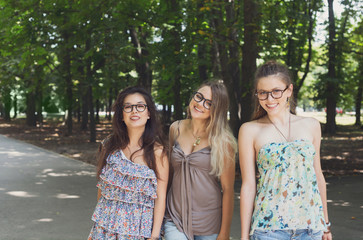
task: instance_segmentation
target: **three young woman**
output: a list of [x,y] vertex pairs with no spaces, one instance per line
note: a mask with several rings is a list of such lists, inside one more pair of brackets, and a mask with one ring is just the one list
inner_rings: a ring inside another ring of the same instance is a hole
[[[165,240],[190,240],[229,239],[233,209],[236,143],[227,122],[228,95],[224,85],[218,82],[211,82],[203,85],[193,94],[187,110],[189,118],[172,123],[169,131],[170,163],[173,170],[170,188],[165,202],[169,167],[162,138],[157,121],[155,106],[149,94],[140,88],[129,88],[120,93],[114,106],[113,132],[104,142],[100,150],[99,179],[99,201],[92,218],[95,222],[88,239],[159,239],[166,204],[165,223]],[[279,239],[315,239],[332,240],[327,209],[325,180],[321,170],[319,153],[321,136],[320,125],[317,120],[297,116],[292,112],[293,96],[293,86],[287,67],[272,61],[260,66],[256,74],[255,88],[256,102],[253,121],[243,124],[240,129],[238,138],[239,156],[242,177],[241,198],[241,240],[252,239],[266,240]],[[258,184],[256,182],[256,163],[260,174]]]
[[[326,194],[326,184],[321,168],[319,155],[320,151],[321,131],[319,122],[315,119],[297,116],[290,110],[293,103],[293,86],[287,67],[271,60],[258,68],[255,78],[255,91],[256,101],[253,121],[243,124],[240,129],[238,138],[239,152],[239,158],[242,176],[242,184],[240,198],[242,240],[249,239],[250,233],[252,239],[265,240],[304,239],[328,240],[332,239],[327,209]],[[255,164],[256,163],[260,177],[256,188]]]

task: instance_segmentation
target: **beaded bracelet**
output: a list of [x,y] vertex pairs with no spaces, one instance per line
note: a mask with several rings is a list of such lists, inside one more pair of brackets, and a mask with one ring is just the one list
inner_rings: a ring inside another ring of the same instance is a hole
[[327,231],[324,231],[324,233],[330,233],[331,231],[331,222],[326,222]]

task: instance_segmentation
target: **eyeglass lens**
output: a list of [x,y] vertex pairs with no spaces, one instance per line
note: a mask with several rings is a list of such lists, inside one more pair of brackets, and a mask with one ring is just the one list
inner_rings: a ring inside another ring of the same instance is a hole
[[269,94],[270,94],[272,98],[277,99],[281,98],[283,93],[284,92],[285,92],[288,87],[283,90],[277,89],[270,91],[271,92],[265,91],[257,92],[256,95],[257,96],[259,100],[266,100],[268,98]]
[[147,106],[146,104],[137,104],[133,105],[126,105],[123,107],[123,111],[127,113],[132,112],[134,108],[135,107],[138,112],[142,112],[145,111],[145,110]]
[[211,100],[204,98],[203,94],[202,94],[198,92],[197,91],[194,95],[194,97],[193,97],[196,102],[200,102],[204,100],[203,104],[204,108],[209,109],[210,109],[212,104]]

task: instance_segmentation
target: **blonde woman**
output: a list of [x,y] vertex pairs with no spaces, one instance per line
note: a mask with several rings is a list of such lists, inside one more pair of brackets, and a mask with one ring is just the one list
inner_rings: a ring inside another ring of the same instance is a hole
[[228,96],[225,86],[219,82],[211,82],[201,85],[191,98],[188,108],[188,119],[175,122],[171,125],[169,139],[171,148],[170,161],[174,171],[170,190],[167,196],[167,208],[165,228],[165,240],[190,240],[229,239],[231,222],[233,211],[233,203],[234,191],[236,142],[227,122]]

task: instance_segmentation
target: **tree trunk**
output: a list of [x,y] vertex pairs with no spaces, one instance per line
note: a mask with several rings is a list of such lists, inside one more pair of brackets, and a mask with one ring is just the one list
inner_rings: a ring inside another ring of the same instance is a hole
[[[88,94],[88,90],[87,77],[85,76],[84,67],[84,63],[80,61],[79,63],[78,72],[80,76],[80,82],[78,86],[80,103],[81,107],[81,119],[80,130],[85,132],[88,128],[88,113],[89,109],[88,102],[89,98]],[[85,52],[89,50],[85,49]]]
[[[212,45],[211,52],[212,70],[211,70],[213,74],[214,77],[218,77],[222,78],[222,76],[220,66],[221,66],[219,56],[219,52],[218,45],[216,40],[213,40]],[[214,25],[214,22],[211,22],[212,26]]]
[[252,113],[253,109],[252,106],[253,102],[251,89],[253,89],[254,83],[254,74],[257,68],[256,64],[256,60],[258,56],[258,44],[257,46],[260,31],[259,24],[260,21],[259,16],[259,9],[258,4],[256,0],[244,0],[244,43],[242,51],[242,69],[241,104],[242,109],[241,116],[241,122],[243,123],[251,120]]
[[174,117],[173,115],[174,120],[178,120],[183,118],[183,113],[181,97],[180,93],[181,85],[180,78],[175,76],[174,79],[173,89],[174,101]]
[[[359,81],[358,91],[357,92],[355,104],[355,125],[360,126],[361,126],[361,117],[362,99],[363,85],[363,81],[362,77],[361,77]],[[360,70],[362,74],[360,75],[363,76],[363,72],[362,66],[360,69]],[[363,65],[363,64],[361,64],[359,65]]]
[[[180,67],[181,61],[179,53],[181,52],[181,37],[180,35],[181,27],[180,23],[172,23],[176,26],[170,30],[170,37],[169,38],[172,49],[171,50],[175,56],[173,60],[173,72],[172,77],[173,85],[172,90],[173,88],[174,104],[174,117],[173,115],[174,120],[183,119],[183,113],[182,102],[180,93],[181,87],[181,72]],[[167,0],[167,7],[169,12],[173,13],[172,15],[176,17],[180,15],[179,2],[176,0]]]
[[335,119],[336,113],[336,93],[337,93],[335,80],[336,78],[336,57],[335,52],[336,48],[335,39],[336,34],[334,14],[333,7],[333,0],[328,0],[329,18],[329,40],[328,42],[329,46],[329,50],[328,57],[329,55],[328,64],[328,78],[326,90],[327,90],[327,96],[326,103],[327,113],[325,131],[329,134],[335,134],[336,130],[336,123]]
[[79,96],[76,107],[77,121],[77,123],[80,123],[81,121],[81,112],[80,97],[82,95],[79,95]]
[[95,121],[97,124],[100,123],[99,113],[100,109],[100,101],[98,98],[96,101],[96,114]]
[[[61,36],[63,40],[62,46],[63,48],[61,54],[62,74],[65,80],[66,86],[66,100],[65,98],[67,113],[68,111],[67,116],[66,122],[67,126],[67,134],[70,135],[72,134],[73,122],[72,123],[73,107],[73,86],[71,72],[71,58],[70,54],[72,49],[68,46],[69,44],[69,40],[70,36],[69,31],[65,30],[61,32]],[[68,20],[69,19],[64,18],[64,23],[65,25]]]
[[13,118],[14,120],[17,116],[18,109],[17,102],[17,96],[14,96],[13,103],[14,113]]
[[36,99],[37,105],[36,109],[37,113],[37,119],[39,123],[40,126],[42,126],[43,122],[43,116],[42,112],[43,108],[43,100],[42,77],[43,76],[42,72],[42,68],[38,67],[36,67]]
[[[233,23],[236,21],[235,16],[234,1],[226,4],[226,23],[224,23],[223,13],[219,10],[222,8],[214,8],[213,13],[214,18],[211,24],[214,27],[215,35],[215,59],[219,58],[218,63],[220,64],[221,74],[223,80],[226,86],[228,92],[230,103],[229,111],[230,115],[230,124],[233,134],[237,136],[240,125],[238,100],[239,94],[240,71],[238,61],[239,63],[239,51],[237,37],[237,33]],[[222,29],[228,29],[228,35],[221,35]],[[217,4],[222,4],[222,2],[217,2]]]
[[112,105],[113,98],[112,93],[112,87],[110,87],[109,90],[108,106],[108,114],[106,114],[108,120],[111,121],[111,117]]
[[146,42],[147,34],[142,32],[142,27],[138,27],[139,31],[136,30],[135,27],[130,27],[131,42],[133,43],[135,50],[135,55],[134,53],[135,59],[136,70],[139,76],[138,85],[144,87],[147,91],[151,92],[152,76],[152,71],[150,67],[150,63],[148,58],[149,54],[148,50],[146,46]]
[[66,88],[67,102],[66,100],[67,106],[68,114],[66,122],[67,124],[67,131],[68,135],[71,135],[72,134],[73,124],[72,118],[73,112],[73,94],[72,90],[73,86],[71,77],[70,62],[70,58],[69,53],[66,53],[66,55],[64,61],[66,70],[66,74],[65,78],[66,82]]
[[[198,42],[198,68],[200,83],[201,84],[209,79],[208,78],[208,67],[206,63],[207,61],[207,46],[205,41],[207,40],[201,38]],[[204,20],[202,12],[199,11],[200,8],[201,10],[204,6],[204,2],[202,1],[197,1],[197,9],[198,13],[196,17],[197,19],[197,24],[196,24],[198,27],[202,25],[202,23]]]
[[5,115],[4,112],[4,107],[2,103],[0,101],[0,118],[4,116]]
[[8,122],[10,122],[11,118],[10,115],[12,99],[11,101],[10,87],[9,89],[7,86],[4,86],[3,92],[4,110],[4,120]]
[[[82,98],[81,105],[81,117],[82,115],[81,121],[81,125],[80,127],[82,131],[84,131],[88,129],[88,121],[89,103],[89,95],[88,97],[89,92],[88,88],[88,84],[83,83],[81,82],[80,86],[82,94],[81,97]],[[84,79],[83,81],[85,81]]]
[[[86,59],[86,82],[88,86],[87,91],[88,89],[87,97],[88,95],[88,101],[89,111],[90,117],[89,115],[90,123],[89,121],[90,135],[90,142],[96,142],[96,134],[95,119],[94,114],[93,95],[93,91],[92,87],[93,83],[93,74],[91,66],[92,66],[92,60],[90,56]],[[91,47],[91,42],[90,37],[86,39],[85,53],[89,51]],[[91,36],[90,32],[87,36]]]
[[198,45],[198,69],[200,81],[200,83],[206,82],[208,79],[208,68],[205,62],[207,58],[206,57],[206,46],[204,42],[200,41]]
[[90,125],[90,142],[96,142],[96,134],[95,119],[94,114],[93,97],[93,92],[91,84],[88,89],[89,93],[88,94],[89,98],[89,102],[90,122],[89,127]]
[[308,32],[307,30],[308,38],[308,54],[305,65],[304,73],[301,79],[299,81],[298,78],[294,87],[294,98],[297,105],[298,95],[298,94],[310,70],[310,64],[312,56],[312,48],[313,32],[313,28],[315,19],[313,15],[313,7],[311,3],[309,2],[307,2],[307,13],[309,21]]
[[235,3],[234,1],[230,1],[226,8],[226,17],[228,25],[229,32],[228,36],[230,41],[228,45],[229,55],[229,66],[228,64],[229,72],[229,77],[230,82],[227,83],[227,87],[229,94],[230,106],[229,110],[230,114],[230,124],[232,131],[237,138],[238,134],[238,131],[241,124],[240,117],[240,106],[239,101],[241,96],[240,91],[241,72],[239,64],[240,56],[240,49],[238,43],[237,30],[234,23],[237,22],[236,16]]
[[29,126],[36,126],[36,113],[35,115],[36,109],[36,99],[35,95],[34,90],[31,89],[26,95],[26,124]]

